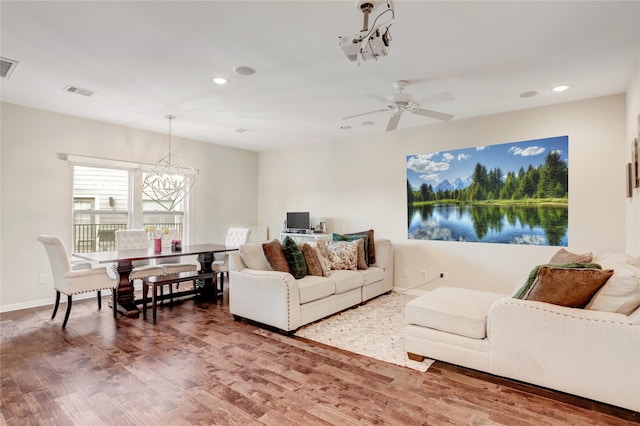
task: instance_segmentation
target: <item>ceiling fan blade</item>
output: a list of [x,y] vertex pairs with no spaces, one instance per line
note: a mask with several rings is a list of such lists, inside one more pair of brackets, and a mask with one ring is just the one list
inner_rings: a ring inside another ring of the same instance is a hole
[[383,104],[387,105],[390,103],[388,99],[381,96],[375,95],[369,95],[370,98],[377,100],[380,102],[385,103]]
[[395,112],[391,117],[389,121],[387,126],[386,131],[392,131],[396,129],[401,116],[401,112]]
[[341,118],[344,120],[353,118],[366,115],[375,113],[380,112],[385,112],[388,110],[386,109],[379,109],[377,110],[371,111],[363,113],[361,113],[349,116],[343,117]]
[[420,108],[415,108],[410,111],[411,112],[420,115],[441,120],[446,121],[450,121],[453,117],[453,115],[448,114]]
[[448,93],[441,93],[439,94],[438,94],[426,97],[419,100],[413,101],[417,104],[422,105],[427,105],[454,100],[453,96]]

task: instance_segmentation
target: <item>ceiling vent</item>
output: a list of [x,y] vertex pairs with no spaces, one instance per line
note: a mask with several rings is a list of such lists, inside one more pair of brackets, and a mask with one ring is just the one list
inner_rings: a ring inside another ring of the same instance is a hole
[[10,78],[11,75],[16,67],[18,63],[18,61],[13,60],[1,57],[0,58],[0,62],[1,72],[0,76],[3,78]]
[[75,86],[69,85],[62,89],[67,92],[74,93],[80,95],[87,96],[87,97],[91,96],[96,92],[86,89]]

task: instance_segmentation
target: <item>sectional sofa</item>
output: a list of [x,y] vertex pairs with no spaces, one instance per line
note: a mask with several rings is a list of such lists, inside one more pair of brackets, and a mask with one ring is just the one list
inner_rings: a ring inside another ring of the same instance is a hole
[[[607,254],[592,260],[606,270],[613,270],[613,274],[592,297],[577,304],[587,303],[584,308],[563,306],[538,300],[511,297],[510,295],[459,288],[440,288],[411,301],[406,307],[405,347],[409,357],[416,360],[426,357],[553,389],[640,412],[640,306],[640,268],[635,260],[622,255]],[[568,288],[572,297],[586,279],[579,279]],[[525,288],[523,279],[515,288]]]
[[[236,320],[246,319],[278,329],[284,332],[291,333],[300,327],[366,301],[381,294],[390,292],[393,287],[393,247],[389,239],[376,239],[374,243],[375,249],[375,262],[365,269],[349,270],[331,270],[329,276],[321,276],[307,275],[300,279],[295,279],[291,273],[273,270],[266,258],[263,248],[263,243],[257,242],[248,243],[241,246],[238,251],[230,253],[229,309]],[[307,243],[313,246],[317,243]]]

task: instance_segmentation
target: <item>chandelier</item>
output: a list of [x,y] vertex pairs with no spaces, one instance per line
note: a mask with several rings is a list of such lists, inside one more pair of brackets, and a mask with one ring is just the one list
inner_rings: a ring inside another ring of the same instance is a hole
[[197,171],[178,158],[172,156],[171,149],[171,142],[172,130],[171,123],[176,117],[168,114],[165,118],[169,120],[169,150],[168,154],[156,163],[147,173],[142,184],[142,191],[143,195],[156,202],[169,211],[173,211],[176,206],[184,199],[191,189],[197,177]]

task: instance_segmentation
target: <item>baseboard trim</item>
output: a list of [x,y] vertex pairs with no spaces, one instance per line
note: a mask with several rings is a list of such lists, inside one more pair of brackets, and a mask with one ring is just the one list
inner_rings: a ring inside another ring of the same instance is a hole
[[[40,299],[12,304],[4,305],[0,305],[0,313],[3,313],[33,308],[44,306],[53,305],[55,302],[55,296],[50,297],[52,298]],[[96,297],[96,292],[91,292],[74,296],[74,300],[81,300]],[[111,296],[111,290],[102,290],[102,296]]]

